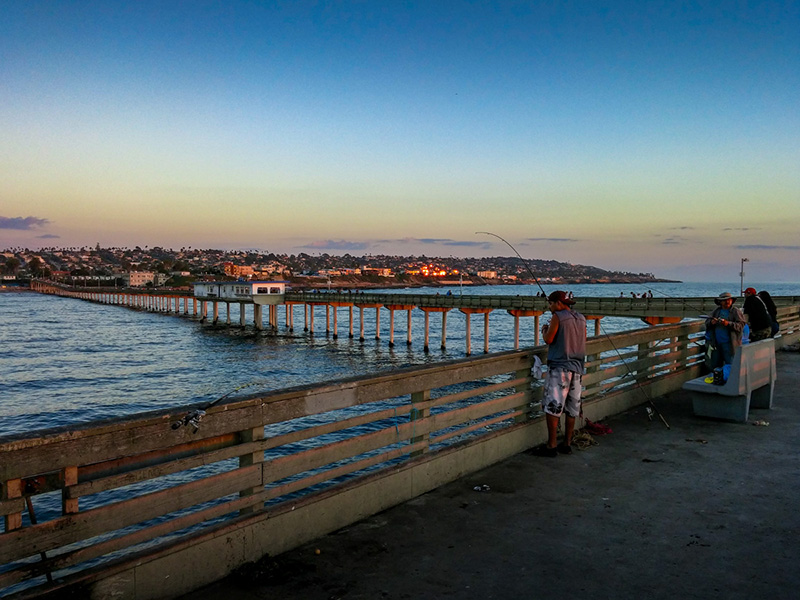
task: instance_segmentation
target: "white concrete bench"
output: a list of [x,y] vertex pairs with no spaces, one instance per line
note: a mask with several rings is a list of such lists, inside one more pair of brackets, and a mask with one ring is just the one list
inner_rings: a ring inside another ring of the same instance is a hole
[[734,357],[729,377],[725,385],[716,385],[704,382],[705,376],[685,382],[682,387],[690,392],[694,415],[744,422],[748,420],[749,408],[771,408],[776,377],[775,344],[773,338],[740,346]]

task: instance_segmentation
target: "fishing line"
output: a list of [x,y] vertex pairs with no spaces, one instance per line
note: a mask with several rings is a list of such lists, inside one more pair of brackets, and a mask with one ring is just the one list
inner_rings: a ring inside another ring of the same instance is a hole
[[[639,381],[635,376],[627,363],[624,359],[611,338],[604,330],[601,323],[600,328],[607,340],[618,357],[627,370],[629,376],[633,378],[637,389],[642,393],[648,403],[667,428],[672,429],[653,401],[649,396]],[[535,281],[540,290],[547,296],[538,279],[526,262],[513,245],[500,236],[494,233],[486,231],[480,231],[475,234],[487,234],[498,238],[511,248],[524,265]]]

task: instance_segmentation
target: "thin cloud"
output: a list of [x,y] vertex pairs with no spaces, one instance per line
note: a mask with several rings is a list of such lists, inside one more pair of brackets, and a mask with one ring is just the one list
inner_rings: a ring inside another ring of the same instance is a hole
[[569,243],[573,243],[581,241],[573,238],[526,238],[527,241],[538,242],[550,242]]
[[46,219],[42,219],[30,216],[24,218],[20,217],[6,217],[0,216],[0,229],[25,230],[30,230],[34,228],[44,226],[50,222]]
[[674,235],[664,238],[660,243],[663,245],[679,245],[686,244],[701,245],[705,243],[704,241],[700,240],[693,240],[685,238],[681,236]]
[[363,250],[367,249],[369,245],[363,242],[357,242],[342,240],[319,240],[303,246],[297,246],[300,248],[304,248],[320,250]]
[[389,243],[396,243],[406,244],[415,243],[429,245],[456,246],[463,247],[477,247],[487,249],[491,247],[491,242],[483,241],[470,241],[456,240],[448,238],[401,238],[403,239],[387,240],[389,239],[378,240],[375,242],[380,244]]
[[695,227],[691,226],[680,226],[678,227],[674,227],[669,229],[671,230],[675,230],[684,231],[697,229]]
[[746,250],[786,250],[793,251],[800,250],[800,246],[794,245],[765,245],[753,244],[751,245],[738,245],[734,246],[735,249]]
[[733,228],[729,227],[727,228],[723,228],[723,231],[757,231],[761,229],[762,228],[756,227],[743,227]]
[[46,235],[37,236],[37,239],[60,239],[61,236],[53,234],[44,234]]

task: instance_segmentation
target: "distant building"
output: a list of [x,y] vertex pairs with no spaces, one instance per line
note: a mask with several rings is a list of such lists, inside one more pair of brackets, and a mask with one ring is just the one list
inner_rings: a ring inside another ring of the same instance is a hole
[[477,272],[477,276],[482,278],[485,279],[497,279],[497,271],[485,270],[487,271],[479,271]]
[[155,273],[144,271],[132,271],[124,275],[124,277],[127,287],[144,287],[148,284],[154,284],[155,278]]
[[362,267],[360,272],[364,275],[376,275],[382,277],[392,277],[392,270],[389,268],[382,268]]
[[245,278],[252,277],[255,273],[255,269],[250,266],[242,266],[236,265],[231,262],[223,262],[223,270],[226,275],[238,278]]

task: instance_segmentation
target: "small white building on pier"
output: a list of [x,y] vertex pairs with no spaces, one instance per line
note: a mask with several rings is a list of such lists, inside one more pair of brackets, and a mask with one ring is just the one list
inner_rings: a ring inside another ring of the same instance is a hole
[[200,300],[232,302],[252,302],[259,305],[275,305],[284,303],[287,281],[227,281],[221,282],[214,281],[210,282],[193,282],[194,297]]

